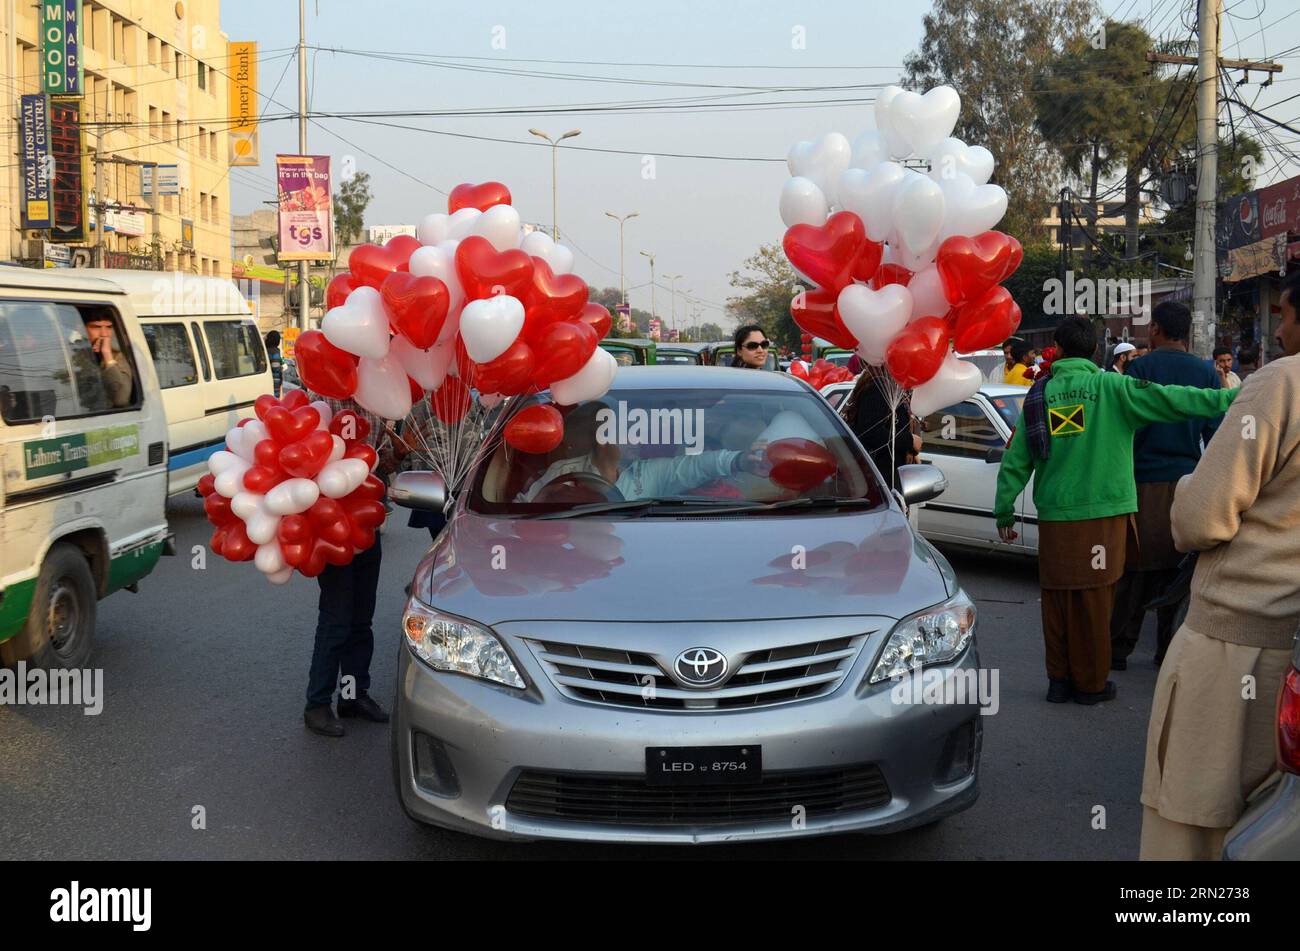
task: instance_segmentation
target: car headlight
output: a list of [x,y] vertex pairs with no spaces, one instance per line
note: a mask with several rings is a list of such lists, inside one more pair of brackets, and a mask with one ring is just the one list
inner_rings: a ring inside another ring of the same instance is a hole
[[460,673],[517,688],[525,688],[525,683],[501,642],[488,630],[459,618],[443,614],[411,597],[403,617],[403,632],[408,646],[415,655],[434,669]]
[[947,602],[901,620],[894,627],[869,679],[870,684],[907,675],[911,670],[954,660],[966,649],[974,634],[977,610],[964,592],[960,592]]

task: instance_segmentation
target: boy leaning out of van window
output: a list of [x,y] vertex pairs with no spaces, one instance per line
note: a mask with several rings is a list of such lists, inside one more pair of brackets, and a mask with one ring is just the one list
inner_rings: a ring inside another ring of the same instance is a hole
[[123,355],[114,350],[114,331],[112,319],[91,314],[85,320],[86,332],[111,406],[118,408],[130,405],[133,392],[133,376],[129,363]]

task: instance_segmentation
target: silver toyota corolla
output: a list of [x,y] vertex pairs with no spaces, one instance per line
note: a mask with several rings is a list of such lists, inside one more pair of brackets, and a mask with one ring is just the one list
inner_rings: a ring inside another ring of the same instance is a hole
[[[916,534],[852,433],[806,383],[773,372],[701,367],[622,368],[607,395],[565,410],[564,440],[549,452],[523,452],[500,439],[465,483],[448,526],[418,568],[405,614],[392,735],[396,785],[404,810],[415,820],[486,836],[659,843],[759,840],[853,831],[887,832],[935,821],[975,802],[981,737],[974,608],[944,558]],[[404,473],[394,488],[393,499],[412,508],[441,507],[444,486],[432,473]],[[934,497],[945,487],[940,471],[912,465],[901,472],[902,494],[910,503]],[[502,424],[537,398],[516,400]]]

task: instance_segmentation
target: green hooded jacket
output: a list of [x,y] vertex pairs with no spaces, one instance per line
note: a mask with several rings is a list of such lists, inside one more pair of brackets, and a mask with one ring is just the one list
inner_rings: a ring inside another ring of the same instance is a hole
[[994,513],[999,528],[1014,525],[1016,500],[1034,475],[1033,497],[1039,521],[1077,521],[1137,512],[1137,496],[1133,460],[1133,437],[1136,430],[1148,424],[1218,416],[1227,410],[1238,390],[1208,389],[1190,386],[1161,385],[1115,373],[1104,373],[1087,358],[1064,358],[1053,362],[1045,396],[1051,453],[1046,460],[1031,456],[1022,414],[999,470]]

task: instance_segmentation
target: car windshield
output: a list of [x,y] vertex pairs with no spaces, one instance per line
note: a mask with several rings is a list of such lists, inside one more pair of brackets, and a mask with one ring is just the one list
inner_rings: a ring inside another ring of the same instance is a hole
[[[650,389],[616,391],[596,400],[564,408],[564,436],[559,446],[547,453],[523,452],[501,439],[473,477],[468,503],[474,512],[539,516],[568,510],[653,515],[666,508],[677,514],[694,507],[704,511],[805,499],[836,500],[868,507],[884,505],[884,493],[854,438],[822,399],[811,393],[750,390]],[[772,509],[783,512],[801,510],[796,503]],[[518,409],[539,401],[533,398],[520,401]]]
[[1015,429],[1021,415],[1025,395],[1011,395],[1009,396],[989,396],[988,399],[1008,426]]

